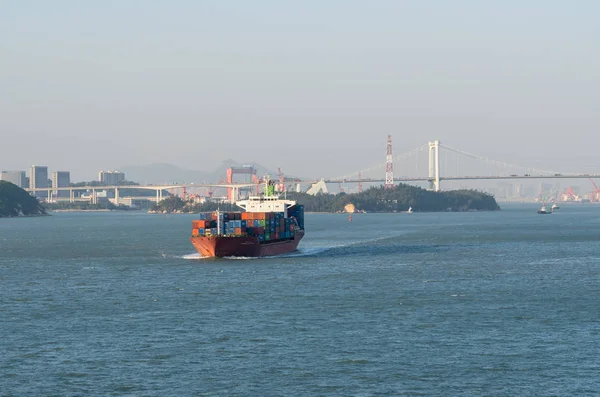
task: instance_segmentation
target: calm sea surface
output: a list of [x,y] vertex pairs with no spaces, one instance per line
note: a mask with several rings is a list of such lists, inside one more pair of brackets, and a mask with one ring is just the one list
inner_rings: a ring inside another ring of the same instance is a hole
[[189,242],[192,216],[136,213],[58,213],[48,217],[0,220],[0,396],[528,396],[598,396],[600,388],[600,205],[564,205],[555,215],[538,215],[536,204],[502,204],[503,211],[484,213],[356,214],[350,224],[344,215],[306,214],[307,234],[296,253],[285,257],[254,259],[200,259]]

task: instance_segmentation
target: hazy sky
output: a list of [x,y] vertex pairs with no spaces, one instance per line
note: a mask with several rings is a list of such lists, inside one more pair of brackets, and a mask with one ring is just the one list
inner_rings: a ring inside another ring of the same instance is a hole
[[392,135],[396,155],[436,139],[466,151],[504,161],[564,171],[600,171],[600,1],[505,0],[499,1],[308,0],[297,2],[276,0],[230,1],[172,0],[55,1],[0,0],[0,169],[26,169],[32,164],[48,165],[51,170],[70,169],[74,180],[95,179],[98,170],[165,161],[189,169],[212,170],[222,160],[254,161],[290,174],[313,177],[341,175],[385,161],[387,133]]

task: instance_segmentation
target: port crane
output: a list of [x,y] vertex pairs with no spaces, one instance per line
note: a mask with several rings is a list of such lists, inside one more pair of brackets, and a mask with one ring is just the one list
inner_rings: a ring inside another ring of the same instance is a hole
[[[252,183],[258,183],[259,179],[257,175],[256,176],[257,170],[253,165],[244,165],[241,167],[236,167],[232,166],[228,168],[226,172],[227,180],[226,182],[229,184],[233,183],[233,174],[242,174],[251,175]],[[228,188],[227,196],[230,201],[233,200],[233,188]]]
[[565,191],[563,194],[563,200],[566,201],[572,200],[573,201],[580,201],[580,197],[576,194],[571,186],[569,186]]
[[[210,200],[212,198],[215,191],[215,190],[219,188],[220,187],[214,186],[207,188],[207,196]],[[223,178],[221,178],[218,183],[220,184],[224,184],[228,182]]]
[[599,202],[600,200],[600,189],[593,180],[594,179],[589,178],[590,182],[592,183],[594,187],[594,191],[590,193],[590,201],[593,202]]
[[285,177],[280,168],[278,166],[278,171],[279,183],[277,186],[277,190],[280,192],[284,192],[286,191],[285,184]]

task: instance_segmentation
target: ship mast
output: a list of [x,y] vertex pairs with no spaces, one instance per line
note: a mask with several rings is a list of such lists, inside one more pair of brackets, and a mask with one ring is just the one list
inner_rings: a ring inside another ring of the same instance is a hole
[[220,216],[220,212],[218,208],[216,212],[217,218],[217,234],[220,235],[221,235],[221,227]]

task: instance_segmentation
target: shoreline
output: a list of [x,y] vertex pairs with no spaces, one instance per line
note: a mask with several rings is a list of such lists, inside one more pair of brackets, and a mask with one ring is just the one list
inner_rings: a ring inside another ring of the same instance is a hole
[[8,216],[0,216],[0,219],[6,219],[25,218],[36,217],[51,216],[50,212],[45,214],[40,214],[26,215]]
[[115,211],[117,210],[103,209],[91,209],[87,210],[81,209],[59,209],[55,210],[48,210],[48,212],[108,212]]

